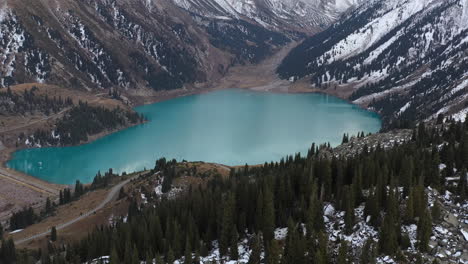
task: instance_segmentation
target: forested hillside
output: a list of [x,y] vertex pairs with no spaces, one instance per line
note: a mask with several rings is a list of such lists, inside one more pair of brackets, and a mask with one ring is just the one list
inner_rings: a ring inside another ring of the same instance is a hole
[[110,132],[115,130],[142,123],[145,121],[144,116],[132,111],[118,107],[111,109],[103,107],[90,106],[85,102],[80,101],[78,105],[74,106],[61,118],[56,122],[52,131],[42,129],[38,129],[31,135],[20,135],[18,140],[20,144],[24,142],[29,147],[58,146],[63,146],[76,145],[88,141],[88,137],[94,135],[104,132]]
[[[82,241],[68,246],[64,252],[61,245],[55,245],[48,254],[55,259],[55,263],[79,263],[110,255],[110,263],[137,263],[141,260],[149,261],[155,258],[157,263],[170,263],[178,259],[184,263],[197,263],[214,259],[216,263],[238,259],[250,263],[416,263],[431,263],[434,259],[449,260],[462,254],[467,237],[468,206],[467,199],[468,123],[449,121],[444,124],[426,127],[423,123],[414,130],[412,140],[387,150],[379,146],[367,146],[356,156],[345,158],[338,156],[330,159],[320,154],[328,146],[312,147],[306,157],[296,155],[258,167],[246,167],[233,170],[228,178],[215,177],[200,185],[190,185],[177,195],[166,196],[158,191],[145,195],[145,203],[132,202],[127,217],[113,225],[98,228]],[[154,174],[164,177],[165,192],[172,193],[170,185],[173,179],[181,176],[175,168],[176,162],[162,159],[157,162],[154,170],[143,177],[149,177]],[[444,220],[448,216],[457,218],[455,227]],[[446,239],[448,244],[438,245],[439,240]],[[42,260],[48,258],[43,251]]]

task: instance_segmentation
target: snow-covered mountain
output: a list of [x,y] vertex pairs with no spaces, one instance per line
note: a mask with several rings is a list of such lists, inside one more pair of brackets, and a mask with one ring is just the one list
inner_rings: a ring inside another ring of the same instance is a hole
[[215,79],[223,75],[230,66],[240,63],[256,63],[290,41],[285,35],[266,29],[259,25],[242,20],[231,21],[194,17],[174,4],[173,0],[129,0],[125,1],[109,0],[62,0],[58,1],[40,0],[35,1],[19,0],[0,1],[0,88],[13,84],[29,82],[42,82],[75,88],[97,89],[108,88],[125,89],[130,93],[145,95],[155,91],[173,89]]
[[468,85],[468,0],[373,0],[364,4],[349,14],[338,23],[305,41],[288,55],[277,70],[281,77],[291,79],[309,78],[313,87],[327,89],[331,92],[347,97],[357,103],[371,107],[380,112],[388,121],[398,116],[410,120],[419,120],[435,117],[439,114],[453,114],[461,119],[467,111]]
[[265,27],[275,29],[285,29],[308,30],[320,27],[327,26],[334,21],[344,12],[350,8],[358,5],[363,0],[174,0],[177,5],[193,13],[206,17],[230,19],[249,19],[256,22]]

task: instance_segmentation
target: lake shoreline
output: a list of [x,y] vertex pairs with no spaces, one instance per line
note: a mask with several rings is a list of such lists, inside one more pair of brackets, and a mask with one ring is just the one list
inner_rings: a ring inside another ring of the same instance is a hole
[[[258,87],[238,88],[205,88],[199,89],[195,88],[191,89],[184,89],[168,93],[163,95],[151,97],[151,100],[138,101],[133,107],[133,109],[137,107],[147,105],[159,103],[183,97],[206,94],[209,93],[219,91],[235,89],[247,90],[253,92],[259,93],[282,94],[322,94],[338,98],[348,103],[356,106],[363,110],[376,113],[381,121],[382,119],[379,113],[363,105],[356,104],[346,98],[333,94],[326,90],[297,88],[289,90],[275,89],[260,89]],[[115,129],[88,136],[87,140],[75,145],[70,145],[70,147],[78,146],[88,144],[107,136],[130,128],[136,126],[149,122],[150,121],[145,121],[144,123],[132,124]],[[18,172],[9,168],[8,169],[7,162],[12,159],[13,153],[26,149],[32,149],[38,147],[26,147],[23,146],[15,148],[7,148],[0,151],[0,169],[7,169],[11,171]],[[46,181],[31,175],[26,174],[22,172],[18,173],[27,175],[48,184],[57,184]],[[46,146],[49,147],[61,147],[59,146]],[[62,185],[65,187],[69,185]],[[44,148],[43,146],[38,148]]]
[[[255,164],[279,160],[288,154],[306,150],[314,142],[329,142],[335,146],[340,144],[343,133],[357,134],[362,131],[376,133],[380,128],[380,119],[373,113],[363,111],[359,108],[335,96],[315,95],[311,93],[302,97],[299,92],[291,93],[262,92],[250,89],[226,89],[206,96],[188,96],[166,103],[149,105],[135,110],[148,117],[151,122],[142,128],[132,129],[78,149],[66,148],[19,152],[8,165],[21,171],[25,171],[49,181],[68,184],[73,184],[72,179],[80,179],[84,183],[91,181],[96,172],[105,168],[114,168],[116,172],[131,171],[136,169],[135,164],[148,167],[154,166],[154,159],[161,157],[202,161],[233,165]],[[122,154],[117,155],[118,160],[105,155],[93,157],[94,153],[112,153],[118,149],[128,149]],[[244,124],[240,130],[231,130],[226,119],[234,121],[243,120]],[[186,147],[172,146],[171,137],[184,141],[188,139]],[[285,120],[283,128],[274,133],[269,132],[278,122],[274,120]],[[89,138],[88,143],[122,129],[108,132]],[[249,127],[257,127],[263,120],[265,124],[255,133],[250,132]],[[243,155],[242,145],[258,154]],[[306,120],[316,120],[322,124],[322,129],[317,129],[313,123]],[[291,129],[295,127],[304,128],[293,132],[296,137],[290,138]],[[267,140],[256,140],[248,135],[259,135]],[[225,135],[229,138],[235,136],[237,144],[232,145],[233,139],[224,141]],[[192,135],[201,135],[197,143],[193,143]],[[80,160],[79,164],[89,164],[82,170],[74,160]],[[211,142],[218,142],[217,147],[209,147]],[[186,124],[177,129],[175,123]],[[338,122],[328,122],[326,116]],[[210,128],[214,121],[218,129]],[[207,150],[201,151],[200,146],[207,146]],[[222,155],[212,155],[222,150]],[[165,124],[166,129],[162,129],[161,124]],[[259,114],[251,116],[252,111]],[[321,111],[309,111],[314,108]],[[101,149],[94,146],[106,146]],[[335,131],[331,135],[328,131]],[[41,166],[43,162],[48,165]],[[279,144],[274,142],[284,142]]]

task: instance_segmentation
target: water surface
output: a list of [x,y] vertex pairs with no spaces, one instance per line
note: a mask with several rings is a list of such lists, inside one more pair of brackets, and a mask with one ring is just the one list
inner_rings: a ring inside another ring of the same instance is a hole
[[356,134],[361,131],[368,132],[377,132],[382,125],[378,116],[340,99],[322,94],[282,94],[260,93],[244,90],[225,90],[205,94],[184,97],[135,108],[135,110],[145,115],[150,122],[112,134],[85,145],[70,147],[31,149],[22,150],[15,153],[6,166],[54,183],[71,184],[78,180],[90,183],[98,170],[104,171],[111,168],[120,173],[124,171],[129,172],[154,167],[155,160],[161,157],[221,163],[227,165],[258,164],[273,160],[277,161],[286,155],[299,152],[306,153],[312,142],[321,143],[330,142],[333,146],[341,143],[343,133]]

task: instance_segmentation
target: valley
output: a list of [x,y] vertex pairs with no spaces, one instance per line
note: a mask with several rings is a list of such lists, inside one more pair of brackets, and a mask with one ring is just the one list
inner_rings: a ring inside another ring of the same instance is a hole
[[0,234],[0,263],[172,264],[176,263],[321,264],[468,263],[468,57],[468,0],[212,0],[6,0],[0,3]]

